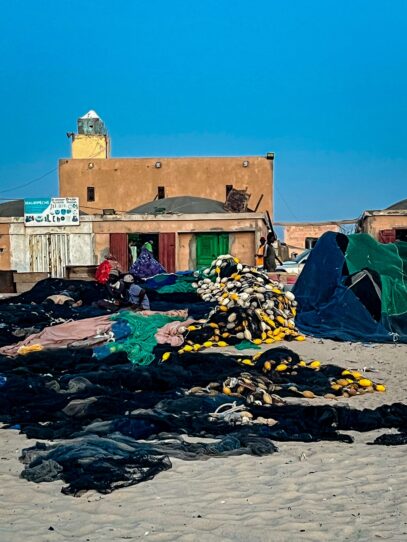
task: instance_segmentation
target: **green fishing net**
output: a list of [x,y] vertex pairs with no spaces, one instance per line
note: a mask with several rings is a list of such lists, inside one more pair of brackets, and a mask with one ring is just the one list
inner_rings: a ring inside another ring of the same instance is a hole
[[155,337],[156,331],[171,321],[179,320],[183,319],[179,317],[171,317],[167,315],[159,314],[155,314],[148,316],[143,316],[135,312],[129,311],[122,311],[112,316],[112,320],[123,320],[130,326],[132,331],[129,337],[122,342],[114,343],[110,346],[110,353],[122,351],[127,353],[128,358],[132,363],[143,366],[148,365],[154,360],[153,350],[157,343]]
[[403,242],[399,242],[387,244],[378,243],[374,238],[367,234],[357,234],[348,236],[349,242],[345,257],[350,274],[355,273],[367,268],[372,270],[380,275],[382,290],[382,313],[389,316],[395,316],[407,313],[407,243]]

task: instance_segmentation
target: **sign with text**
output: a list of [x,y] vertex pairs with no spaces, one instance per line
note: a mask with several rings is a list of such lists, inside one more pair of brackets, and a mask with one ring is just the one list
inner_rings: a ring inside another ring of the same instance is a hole
[[79,198],[72,197],[68,198],[30,198],[24,200],[24,221],[26,226],[66,226],[79,225]]

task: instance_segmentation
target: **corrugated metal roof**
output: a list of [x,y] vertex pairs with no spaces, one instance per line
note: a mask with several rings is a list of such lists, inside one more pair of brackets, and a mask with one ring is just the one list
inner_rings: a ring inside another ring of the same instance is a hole
[[0,217],[24,217],[24,202],[23,198],[18,200],[14,200],[5,202],[0,204]]
[[[0,218],[13,217],[24,217],[24,199],[19,199],[17,200],[13,200],[5,202],[0,204]],[[87,213],[80,211],[79,215],[87,215]]]

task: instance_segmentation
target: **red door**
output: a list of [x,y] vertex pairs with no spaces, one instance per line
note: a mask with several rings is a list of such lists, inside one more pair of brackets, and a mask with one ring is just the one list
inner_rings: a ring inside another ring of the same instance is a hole
[[395,229],[385,229],[379,231],[379,241],[382,243],[394,243],[396,239],[396,233]]
[[128,235],[124,233],[110,233],[110,253],[116,258],[119,263],[121,267],[123,272],[128,271],[129,266],[128,258],[129,260]]
[[175,257],[176,237],[176,233],[159,233],[159,260],[167,272],[171,273],[175,272]]

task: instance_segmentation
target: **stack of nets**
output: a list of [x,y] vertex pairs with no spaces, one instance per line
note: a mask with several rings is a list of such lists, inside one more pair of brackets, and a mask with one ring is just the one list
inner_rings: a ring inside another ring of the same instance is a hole
[[267,274],[254,268],[242,265],[237,258],[230,255],[224,255],[213,261],[211,267],[203,271],[201,280],[195,283],[196,291],[203,301],[218,303],[210,312],[207,320],[197,325],[188,327],[187,342],[192,348],[196,349],[200,346],[224,346],[246,340],[256,344],[264,343],[269,344],[285,339],[292,340],[304,340],[303,336],[299,334],[294,321],[297,303],[292,292],[283,292],[283,285],[270,279]]

